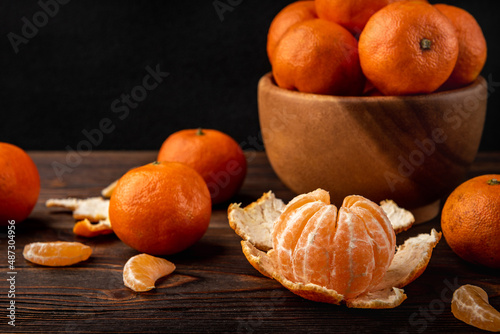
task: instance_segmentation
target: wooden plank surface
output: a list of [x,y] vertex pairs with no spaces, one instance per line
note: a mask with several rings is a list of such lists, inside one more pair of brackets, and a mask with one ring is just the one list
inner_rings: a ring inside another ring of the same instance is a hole
[[[240,332],[244,333],[283,332],[330,332],[377,332],[406,333],[439,332],[443,333],[474,332],[475,328],[466,325],[454,318],[450,310],[451,292],[459,285],[468,283],[481,286],[489,293],[491,304],[500,310],[500,272],[470,265],[458,258],[450,249],[443,238],[436,248],[427,270],[421,277],[405,288],[408,299],[398,308],[387,310],[362,310],[308,301],[292,294],[278,283],[261,275],[245,260],[240,247],[240,238],[229,228],[226,214],[227,204],[215,205],[209,228],[205,236],[191,248],[179,254],[165,257],[176,264],[177,269],[171,276],[158,280],[156,289],[145,293],[136,293],[125,287],[122,281],[122,269],[127,259],[138,253],[112,235],[88,239],[75,236],[72,231],[74,220],[68,211],[46,208],[44,204],[47,199],[52,198],[100,196],[100,190],[131,168],[154,160],[156,152],[93,152],[79,161],[65,152],[30,152],[41,173],[42,188],[38,204],[29,219],[16,226],[15,298],[9,297],[7,249],[7,229],[2,227],[0,243],[0,333],[84,333],[107,332],[134,333],[163,332]],[[94,255],[87,261],[67,268],[52,268],[35,265],[24,260],[22,253],[23,246],[32,241],[80,241],[92,247]],[[273,190],[277,196],[287,201],[294,197],[275,176],[264,153],[247,152],[249,171],[241,192],[233,201],[246,205],[257,199],[264,191]],[[500,153],[479,153],[469,176],[489,173],[500,173]],[[407,237],[441,228],[438,219],[418,226],[398,236],[398,243],[402,243]],[[15,301],[15,327],[10,326],[7,308],[11,300]],[[71,167],[59,179],[53,167],[59,163]]]

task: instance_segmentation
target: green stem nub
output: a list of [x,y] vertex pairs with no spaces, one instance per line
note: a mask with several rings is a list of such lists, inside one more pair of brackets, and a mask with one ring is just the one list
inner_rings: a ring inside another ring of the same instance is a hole
[[500,183],[500,181],[494,178],[487,181],[488,186],[489,185],[499,185]]
[[431,40],[424,38],[420,41],[420,45],[421,49],[425,51],[426,50],[430,50],[431,48],[432,43]]
[[158,165],[161,163],[158,161],[154,161],[153,163],[152,161],[152,165]]
[[200,126],[197,130],[196,135],[199,136],[205,135],[205,133],[203,132],[201,127]]

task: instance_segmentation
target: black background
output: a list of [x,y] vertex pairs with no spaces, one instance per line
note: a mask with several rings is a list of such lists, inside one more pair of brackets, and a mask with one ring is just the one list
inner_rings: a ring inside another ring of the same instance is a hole
[[[25,18],[31,22],[42,9],[37,1],[3,1],[0,5],[1,50],[0,57],[0,141],[13,143],[27,150],[61,150],[76,149],[85,138],[83,131],[97,130],[102,119],[110,119],[113,128],[92,146],[92,150],[125,149],[157,149],[168,135],[180,129],[201,127],[218,129],[231,135],[246,149],[260,149],[256,91],[259,78],[271,69],[267,59],[265,47],[268,27],[273,17],[291,0],[220,0],[231,8],[219,15],[212,0],[202,1],[137,1],[123,0],[95,1],[70,1],[59,8],[27,43],[20,44],[17,54],[8,38],[10,32],[21,36]],[[488,59],[482,74],[494,82],[500,82],[499,19],[500,2],[493,0],[442,1],[465,9],[475,16],[482,28],[488,43]],[[148,92],[148,96],[126,115],[113,112],[111,103],[125,94],[129,94],[147,75],[146,67],[156,68],[157,64],[161,71],[170,73],[157,88]],[[489,97],[487,118],[480,151],[500,150],[499,130],[500,84]],[[41,0],[46,4],[55,0]]]

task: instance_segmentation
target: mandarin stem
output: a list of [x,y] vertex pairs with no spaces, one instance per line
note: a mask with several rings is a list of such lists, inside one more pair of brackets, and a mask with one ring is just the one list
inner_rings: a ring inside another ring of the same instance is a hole
[[487,183],[489,185],[499,185],[500,183],[500,181],[495,178],[488,180]]
[[432,43],[431,40],[424,38],[420,41],[420,46],[422,50],[430,50],[431,48]]
[[196,135],[199,136],[205,135],[205,133],[203,132],[201,127],[200,126],[197,130]]

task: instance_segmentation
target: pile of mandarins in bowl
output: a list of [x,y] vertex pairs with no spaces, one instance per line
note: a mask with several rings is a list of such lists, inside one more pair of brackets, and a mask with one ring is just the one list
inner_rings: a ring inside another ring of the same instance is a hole
[[308,93],[343,96],[391,96],[424,94],[463,87],[473,82],[479,75],[486,61],[486,42],[480,27],[472,15],[463,9],[451,5],[439,4],[432,5],[425,0],[408,1],[394,0],[316,0],[312,1],[297,1],[283,8],[274,18],[268,31],[267,51],[274,79],[279,87]]

